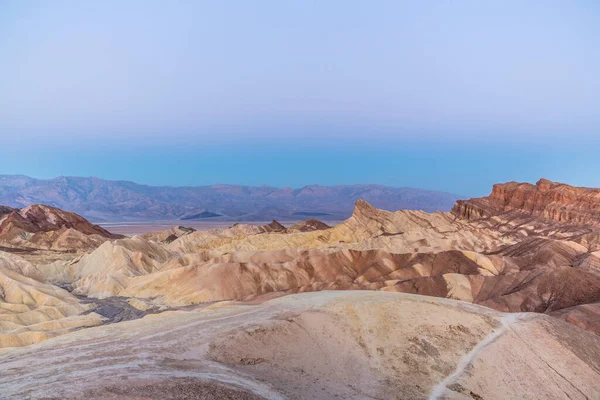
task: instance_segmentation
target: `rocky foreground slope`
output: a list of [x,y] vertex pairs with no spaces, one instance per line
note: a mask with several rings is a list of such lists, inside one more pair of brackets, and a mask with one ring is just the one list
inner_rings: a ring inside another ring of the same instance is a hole
[[[600,368],[600,229],[596,191],[543,181],[535,185],[510,183],[496,186],[489,197],[458,202],[451,213],[408,211],[388,212],[358,200],[351,217],[334,228],[312,219],[288,228],[276,222],[263,226],[237,224],[227,229],[199,231],[183,227],[127,238],[116,238],[61,210],[42,208],[45,213],[8,210],[0,221],[16,214],[46,230],[21,235],[0,252],[0,349],[0,366],[10,373],[0,376],[0,387],[10,388],[10,397],[40,397],[46,392],[57,398],[131,398],[134,393],[144,398],[177,398],[177,393],[203,393],[209,398],[330,398],[334,393],[346,398],[600,398],[597,375]],[[56,228],[87,240],[52,242]],[[46,376],[33,387],[27,383],[32,376]],[[145,316],[137,321],[107,325],[112,322]],[[46,373],[61,362],[60,374]],[[23,374],[24,365],[33,365],[31,375]],[[46,240],[31,240],[41,232]],[[83,384],[94,374],[95,384]],[[45,341],[21,350],[14,348]]]
[[78,331],[34,346],[0,353],[2,395],[11,398],[108,399],[324,399],[337,398],[360,399],[491,399],[536,398],[595,399],[600,392],[600,338],[564,322],[541,314],[502,314],[487,308],[450,300],[394,293],[325,291],[284,297],[258,305],[221,303],[196,311],[180,311],[148,316],[142,319]]

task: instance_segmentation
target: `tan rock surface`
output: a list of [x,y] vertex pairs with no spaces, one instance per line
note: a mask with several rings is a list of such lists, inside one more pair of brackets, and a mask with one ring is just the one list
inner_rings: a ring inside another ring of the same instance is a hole
[[157,242],[168,244],[181,237],[195,232],[195,229],[181,226],[177,226],[167,230],[163,231],[147,233],[142,235],[141,236],[145,239]]
[[[199,232],[182,231],[180,227],[164,232],[107,243],[63,269],[63,277],[46,275],[51,282],[70,283],[75,293],[98,298],[121,296],[140,299],[140,307],[149,302],[154,306],[180,306],[226,300],[247,300],[270,294],[278,295],[311,291],[361,289],[411,293],[450,298],[482,304],[501,311],[552,312],[564,308],[600,301],[600,278],[597,272],[597,255],[588,251],[593,238],[573,235],[557,240],[555,230],[545,237],[538,224],[519,238],[513,226],[507,236],[487,223],[463,221],[445,213],[428,214],[414,211],[389,212],[377,209],[364,202],[358,202],[353,216],[338,226],[324,230],[301,232],[269,232],[263,227],[238,224],[228,229]],[[173,240],[164,240],[178,232],[183,233]]]
[[95,326],[101,324],[102,318],[96,314],[81,315],[86,311],[93,309],[95,305],[89,304],[82,304],[73,296],[65,290],[53,285],[40,282],[24,276],[18,272],[3,265],[2,258],[0,258],[0,348],[28,345],[83,327]]
[[302,249],[332,247],[340,248],[397,250],[401,249],[448,250],[452,249],[481,250],[492,249],[505,242],[496,232],[486,228],[480,228],[458,220],[449,213],[436,213],[430,214],[418,211],[404,211],[390,212],[378,209],[359,199],[351,218],[330,229],[304,232],[257,234],[249,234],[247,230],[233,228],[221,231],[195,232],[171,243],[168,248],[175,251],[188,252],[211,251],[212,256],[237,251],[253,251],[276,250],[291,248],[298,248]]
[[459,202],[453,213],[387,212],[359,200],[351,218],[332,228],[310,220],[288,228],[276,222],[262,226],[237,224],[227,229],[196,231],[182,227],[129,238],[117,238],[102,233],[66,213],[42,207],[26,211],[0,210],[0,231],[10,252],[0,252],[0,398],[120,399],[239,398],[412,398],[493,399],[520,398],[600,399],[600,231],[593,218],[581,216],[594,213],[595,192],[542,181],[536,185],[509,184],[493,191],[491,198]]
[[146,399],[187,398],[217,399],[227,395],[233,398],[331,398],[382,399],[473,398],[496,399],[519,398],[594,399],[600,395],[600,338],[554,318],[538,314],[504,314],[463,302],[402,294],[375,292],[338,292],[311,293],[284,297],[259,305],[218,304],[196,312],[169,312],[132,321],[73,332],[30,347],[0,351],[0,387],[5,398],[120,399],[141,397]]
[[331,227],[323,222],[316,219],[311,218],[297,223],[287,228],[287,233],[296,232],[303,232],[321,230],[325,230],[331,228]]
[[562,309],[550,313],[550,315],[560,318],[574,325],[600,336],[600,302],[595,302],[597,303],[583,304]]
[[[327,290],[349,290],[354,289],[409,293],[456,299],[480,304],[500,311],[549,313],[593,332],[600,332],[600,323],[595,316],[595,307],[581,307],[600,302],[600,235],[593,225],[560,222],[519,211],[494,208],[492,200],[475,201],[479,205],[487,205],[486,217],[466,219],[459,202],[454,214],[411,211],[390,212],[377,209],[362,200],[357,203],[352,217],[337,226],[328,228],[309,220],[295,227],[286,228],[275,222],[262,226],[237,224],[227,229],[196,231],[181,227],[131,238],[107,241],[83,254],[63,252],[60,259],[36,249],[35,256],[0,253],[0,266],[43,284],[66,286],[77,295],[110,300],[114,296],[127,297],[123,301],[133,309],[144,312],[226,300],[259,301],[288,294]],[[91,232],[85,223],[67,213],[54,211],[58,217],[51,216],[45,207],[17,214],[40,227],[64,225],[60,229],[74,230],[82,235]],[[530,193],[519,185],[497,193]],[[565,190],[564,185],[545,187],[544,181],[534,190]],[[48,240],[59,240],[54,231],[44,232]],[[7,210],[6,216],[15,215],[15,211]],[[501,194],[493,194],[496,203]],[[66,228],[63,219],[74,228]]]

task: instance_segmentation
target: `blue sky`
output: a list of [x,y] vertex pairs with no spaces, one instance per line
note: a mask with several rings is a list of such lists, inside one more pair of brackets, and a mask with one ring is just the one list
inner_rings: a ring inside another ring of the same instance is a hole
[[438,189],[469,196],[486,194],[494,182],[513,180],[535,181],[541,176],[578,185],[600,186],[600,76],[600,8],[595,1],[409,1],[210,1],[182,2],[160,1],[97,2],[16,0],[0,2],[0,173],[21,173],[43,178],[61,175],[95,176],[154,184],[189,185],[219,183],[262,184],[296,187],[307,184],[377,183]]

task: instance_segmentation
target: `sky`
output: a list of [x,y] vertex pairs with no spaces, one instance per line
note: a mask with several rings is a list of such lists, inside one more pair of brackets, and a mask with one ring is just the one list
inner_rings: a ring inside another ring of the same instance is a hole
[[541,177],[576,185],[600,187],[600,4],[596,1],[441,1],[268,0],[246,1],[82,1],[0,0],[0,173],[49,178],[62,175],[91,176],[159,185],[202,185],[218,183],[289,186],[371,183],[441,190],[467,196],[487,195],[493,183],[516,180],[534,182]]

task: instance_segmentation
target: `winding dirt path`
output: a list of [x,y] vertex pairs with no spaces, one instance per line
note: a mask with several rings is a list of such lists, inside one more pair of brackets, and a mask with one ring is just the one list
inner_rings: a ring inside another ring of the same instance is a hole
[[473,349],[460,360],[456,368],[452,374],[448,375],[445,379],[435,386],[430,395],[428,400],[434,400],[441,399],[448,386],[455,382],[465,371],[468,366],[472,363],[482,350],[483,350],[501,336],[505,334],[512,324],[519,320],[522,316],[522,313],[506,314],[500,321],[501,325],[477,344]]

